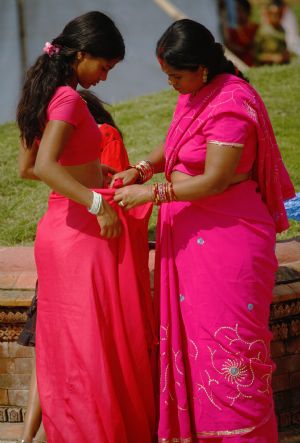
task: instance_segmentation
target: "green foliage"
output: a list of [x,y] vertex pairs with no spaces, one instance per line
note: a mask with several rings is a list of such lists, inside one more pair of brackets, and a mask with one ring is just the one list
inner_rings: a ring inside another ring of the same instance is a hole
[[[9,245],[32,244],[34,240],[37,222],[45,211],[47,203],[48,188],[43,184],[36,181],[22,180],[18,177],[18,132],[14,123],[0,125],[0,151],[1,155],[0,174],[0,245]],[[300,167],[299,144],[300,125],[299,121],[300,85],[300,65],[296,62],[290,65],[274,67],[254,68],[247,73],[252,83],[262,96],[267,106],[282,153],[286,165],[298,191],[300,190],[300,180],[299,173]],[[131,163],[143,158],[159,143],[163,140],[170,122],[176,101],[176,93],[172,91],[163,91],[158,93],[117,104],[110,109],[124,136]],[[293,222],[290,230],[283,234],[278,238],[287,238],[293,236],[300,235],[300,223]],[[154,240],[157,209],[154,209],[149,228],[149,238]]]

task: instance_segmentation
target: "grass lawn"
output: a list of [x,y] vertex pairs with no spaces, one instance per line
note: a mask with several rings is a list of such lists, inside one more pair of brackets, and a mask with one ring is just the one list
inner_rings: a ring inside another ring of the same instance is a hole
[[[45,210],[47,203],[48,188],[42,183],[19,179],[17,162],[18,152],[18,132],[15,123],[0,125],[0,151],[1,155],[0,174],[0,245],[24,245],[33,244],[37,222]],[[300,62],[285,66],[253,68],[247,74],[251,82],[260,93],[266,103],[284,160],[297,190],[300,191],[300,157],[299,153],[300,131],[299,107],[300,99]],[[176,95],[174,91],[169,90],[117,104],[111,110],[123,133],[131,162],[141,159],[156,145],[164,139],[173,111],[176,100]],[[277,237],[281,239],[300,235],[300,222],[292,222],[291,228],[285,233]],[[149,227],[149,238],[154,239],[157,210],[154,208]]]

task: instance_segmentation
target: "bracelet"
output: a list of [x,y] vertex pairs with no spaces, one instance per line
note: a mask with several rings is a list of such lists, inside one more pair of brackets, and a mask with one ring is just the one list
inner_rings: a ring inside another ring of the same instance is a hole
[[130,167],[135,169],[139,172],[139,177],[136,183],[138,183],[142,184],[151,179],[154,173],[154,168],[150,161],[147,161],[143,160]]
[[156,205],[161,205],[159,204],[178,200],[177,199],[176,196],[174,192],[173,185],[170,181],[166,183],[154,183],[152,187],[152,190],[153,200]]
[[101,208],[102,204],[102,195],[93,191],[92,190],[93,194],[93,200],[92,204],[90,208],[88,208],[88,212],[89,212],[92,214],[97,215],[99,212]]

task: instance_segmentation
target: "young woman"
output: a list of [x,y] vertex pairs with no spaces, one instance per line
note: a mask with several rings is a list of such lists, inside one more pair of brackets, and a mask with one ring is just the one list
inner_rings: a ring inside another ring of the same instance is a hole
[[109,72],[124,56],[124,43],[120,33],[110,18],[97,10],[76,18],[67,24],[60,35],[45,45],[44,52],[28,72],[17,113],[17,119],[21,134],[20,170],[43,181],[52,188],[47,211],[39,223],[35,243],[35,253],[39,285],[36,342],[36,356],[37,378],[44,423],[48,443],[86,443],[94,441],[104,443],[129,443],[135,441],[151,442],[154,423],[154,405],[149,351],[153,343],[151,324],[151,302],[147,284],[147,241],[145,215],[149,213],[149,206],[127,216],[113,201],[114,190],[102,189],[103,179],[99,158],[100,133],[96,123],[76,89],[77,85],[87,88],[107,79]]
[[[102,173],[107,172],[110,174],[124,170],[129,166],[128,156],[121,133],[108,110],[104,107],[103,102],[94,94],[87,90],[78,90],[79,94],[85,101],[90,112],[98,125],[100,131],[101,137],[99,149],[99,159],[102,165]],[[34,364],[32,372],[30,385],[29,396],[21,439],[21,443],[28,443],[33,441],[37,443],[46,441],[45,433],[41,422],[42,416],[36,378],[36,369]],[[27,320],[18,340],[20,345],[35,347],[37,307],[37,286],[33,300],[27,314]],[[30,169],[31,165],[23,164],[23,178],[31,178]],[[111,176],[104,174],[104,179],[109,183]]]
[[294,190],[283,164],[265,106],[258,94],[224,56],[223,49],[204,26],[191,20],[186,19],[175,22],[167,29],[157,44],[157,55],[163,71],[179,94],[177,106],[163,147],[156,149],[147,160],[139,163],[134,168],[116,175],[126,185],[137,181],[143,182],[164,169],[168,181],[151,186],[139,185],[126,186],[117,190],[114,199],[122,206],[128,209],[147,201],[155,201],[160,207],[156,241],[156,299],[160,314],[160,402],[158,435],[160,443],[198,443],[206,441],[213,443],[277,443],[277,431],[272,398],[271,379],[273,367],[270,355],[269,309],[277,264],[275,253],[275,233],[286,229],[288,225],[283,200],[294,196]]

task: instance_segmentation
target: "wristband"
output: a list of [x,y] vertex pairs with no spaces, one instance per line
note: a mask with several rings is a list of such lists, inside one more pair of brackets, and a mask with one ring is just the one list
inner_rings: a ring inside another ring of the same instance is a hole
[[99,212],[101,208],[102,204],[102,195],[93,191],[92,190],[93,194],[93,200],[92,204],[90,208],[88,208],[88,212],[92,214],[97,215]]

